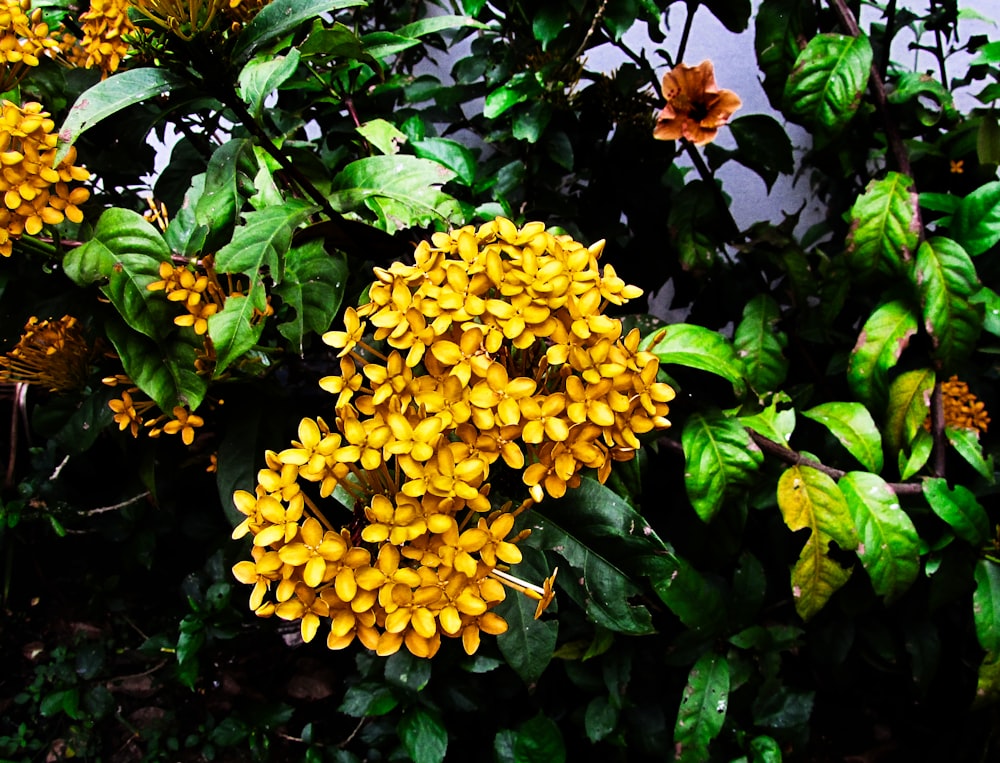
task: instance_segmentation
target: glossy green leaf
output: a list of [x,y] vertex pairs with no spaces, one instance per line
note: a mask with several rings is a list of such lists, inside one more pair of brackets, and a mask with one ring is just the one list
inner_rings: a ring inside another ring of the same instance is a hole
[[876,475],[863,472],[850,472],[839,480],[839,486],[844,495],[860,540],[857,553],[871,580],[875,592],[890,603],[904,593],[916,578],[919,570],[920,539],[910,517],[901,509],[896,495],[886,482]]
[[750,300],[744,308],[742,319],[734,332],[733,343],[737,356],[743,361],[746,377],[752,388],[760,394],[777,390],[784,381],[788,367],[788,361],[782,353],[787,343],[787,336],[777,328],[780,317],[780,309],[776,301],[768,295],[760,294]]
[[546,51],[548,45],[558,37],[568,19],[568,7],[558,3],[544,5],[536,12],[532,21],[532,32],[536,40],[540,43],[542,51]]
[[718,735],[722,729],[728,709],[730,686],[730,667],[725,655],[709,652],[702,655],[692,667],[682,697],[674,729],[675,761],[699,763],[709,759],[708,750],[710,744]]
[[456,179],[466,185],[472,186],[475,181],[478,167],[476,159],[470,149],[455,141],[444,138],[427,138],[412,143],[415,155],[421,158],[435,161],[444,166],[456,174]]
[[387,155],[393,155],[398,153],[400,144],[405,143],[407,139],[406,135],[390,122],[383,119],[374,119],[364,123],[356,128],[356,131],[382,154]]
[[250,106],[250,112],[254,119],[259,119],[266,98],[276,90],[294,74],[299,64],[300,52],[293,47],[286,55],[261,55],[248,62],[241,71],[238,79],[241,98]]
[[918,196],[919,206],[923,209],[931,211],[941,212],[947,215],[952,215],[961,202],[960,198],[950,193],[921,192]]
[[793,531],[809,529],[810,534],[791,572],[791,582],[796,611],[803,620],[808,620],[822,609],[834,592],[844,585],[850,577],[852,569],[843,567],[829,555],[831,541],[835,541],[842,550],[855,550],[859,542],[846,501],[832,478],[812,467],[794,466],[782,473],[777,485],[777,501],[786,525]]
[[527,685],[531,686],[537,682],[552,658],[558,634],[558,621],[554,619],[534,619],[536,603],[525,596],[511,592],[495,610],[508,623],[508,630],[497,637],[497,646],[508,664]]
[[176,405],[186,406],[193,411],[200,405],[207,390],[207,380],[195,372],[195,361],[198,353],[202,348],[202,341],[190,332],[175,331],[169,336],[155,340],[141,334],[118,322],[109,322],[106,326],[107,335],[121,359],[126,373],[143,392],[153,399],[162,411],[170,413]]
[[751,429],[776,443],[786,446],[796,426],[796,413],[794,408],[788,407],[791,400],[786,394],[780,393],[775,395],[768,406],[756,414],[738,417],[738,421],[745,427]]
[[717,332],[697,325],[678,323],[666,327],[644,339],[643,348],[656,355],[663,365],[675,364],[706,371],[722,377],[731,382],[737,395],[742,395],[745,390],[746,369],[743,362],[738,356],[732,342]]
[[969,465],[973,467],[982,477],[992,484],[995,479],[992,456],[984,456],[983,450],[978,431],[961,428],[946,427],[945,433],[949,443]]
[[217,252],[215,262],[216,270],[221,273],[242,273],[250,277],[253,284],[265,273],[276,285],[282,281],[284,258],[290,247],[293,232],[316,208],[300,200],[293,199],[280,206],[270,207],[244,215],[244,223],[235,229],[232,240]]
[[696,569],[684,558],[671,554],[669,558],[651,578],[654,589],[660,598],[687,628],[707,637],[719,633],[725,628],[727,615],[724,597],[719,586]]
[[863,34],[855,37],[825,32],[813,37],[799,55],[784,90],[784,110],[790,117],[822,132],[834,134],[839,133],[853,117],[861,101],[867,85],[873,58],[871,44]]
[[348,269],[346,259],[342,254],[331,255],[326,252],[321,241],[313,241],[306,245],[291,249],[286,258],[283,282],[273,290],[295,313],[276,327],[289,342],[293,350],[301,355],[304,351],[304,336],[310,332],[320,334],[328,330],[340,307],[347,281]]
[[785,86],[800,51],[799,41],[806,39],[812,34],[812,3],[807,0],[762,0],[756,11],[754,46],[758,65],[763,76],[763,87],[772,107],[780,108]]
[[982,647],[995,661],[1000,655],[1000,565],[990,559],[978,559],[975,569],[975,589],[973,595],[973,613],[977,639]]
[[849,237],[848,258],[853,268],[862,273],[870,273],[876,269],[891,275],[899,272],[911,260],[918,243],[919,224],[918,201],[911,178],[896,172],[889,172],[884,179],[871,181],[863,194],[859,196],[851,210],[851,231]]
[[389,686],[381,683],[365,682],[347,687],[338,711],[352,717],[363,718],[385,715],[393,710],[399,703]]
[[246,160],[251,162],[249,149],[251,144],[248,139],[232,139],[213,151],[205,174],[202,190],[195,203],[194,220],[197,225],[203,226],[207,230],[205,245],[211,249],[217,249],[229,241],[243,203],[240,187]]
[[867,470],[873,472],[880,472],[883,465],[882,443],[880,432],[867,408],[860,403],[840,402],[832,402],[818,405],[800,414],[824,425]]
[[565,763],[566,757],[565,743],[558,725],[551,719],[540,713],[524,723],[518,728],[513,745],[513,763]]
[[880,406],[885,399],[888,387],[888,371],[895,366],[918,326],[917,319],[904,301],[898,300],[881,305],[873,312],[864,325],[848,361],[847,378],[852,391],[864,402],[870,406]]
[[975,257],[987,251],[1000,242],[1000,181],[994,181],[981,186],[961,200],[951,220],[949,231],[958,244],[971,256]]
[[930,369],[918,369],[901,374],[893,382],[889,392],[885,429],[884,433],[888,443],[894,451],[909,449],[917,433],[922,427],[930,412],[930,400],[935,382],[935,373]]
[[184,196],[182,206],[172,216],[163,237],[168,246],[172,251],[185,257],[195,258],[204,250],[209,230],[208,226],[198,223],[195,214],[195,207],[203,192],[206,176],[204,172],[192,177],[190,186]]
[[160,280],[159,269],[160,261],[145,254],[122,253],[116,258],[109,280],[102,290],[131,328],[155,340],[161,339],[173,330],[173,311],[170,304],[161,292],[150,291],[147,287],[154,282]]
[[974,264],[960,245],[949,239],[938,237],[923,241],[918,250],[915,276],[923,307],[924,324],[932,339],[936,361],[947,371],[969,355],[973,350],[982,326],[982,319],[979,309],[968,300],[979,288],[979,281]]
[[238,65],[245,63],[259,51],[279,40],[305,22],[336,10],[366,5],[365,0],[272,0],[269,4],[265,5],[242,30],[231,52],[232,61]]
[[519,140],[524,140],[532,144],[537,143],[551,119],[553,112],[552,107],[543,100],[534,100],[533,102],[515,112],[512,127],[512,136]]
[[69,250],[63,260],[63,268],[68,277],[80,286],[86,286],[110,277],[120,257],[129,254],[159,262],[169,260],[171,253],[161,233],[139,214],[127,209],[112,207],[103,212],[94,229],[91,239],[80,246]]
[[119,72],[98,82],[78,96],[59,130],[59,144],[54,161],[56,165],[66,157],[70,147],[83,132],[99,122],[119,112],[127,107],[180,88],[188,84],[186,79],[164,68],[140,67]]
[[739,422],[719,414],[705,415],[696,412],[686,422],[682,436],[682,444],[685,456],[685,483],[689,499],[702,521],[709,522],[735,490],[749,483],[763,461],[763,454]]
[[970,303],[974,305],[982,305],[983,313],[983,329],[991,334],[995,336],[1000,336],[1000,294],[988,287],[984,286],[970,299]]
[[934,512],[953,529],[956,535],[977,548],[986,543],[990,536],[990,524],[988,516],[971,491],[958,483],[953,489],[948,486],[947,479],[934,477],[925,479],[922,484],[923,494]]
[[416,39],[426,35],[464,28],[487,29],[487,25],[474,19],[470,16],[441,14],[443,15],[433,15],[418,20],[397,29],[396,33],[402,36]]
[[781,747],[775,739],[766,735],[761,735],[754,738],[750,744],[750,752],[749,763],[782,763],[782,758]]
[[487,94],[483,107],[483,116],[488,119],[495,119],[515,105],[526,101],[542,92],[542,85],[539,77],[526,73],[520,73],[515,75],[505,84]]
[[221,376],[231,364],[254,347],[259,340],[265,323],[261,317],[266,304],[263,287],[259,284],[250,288],[248,295],[232,295],[226,298],[223,309],[208,318],[208,332],[216,352],[216,361],[213,373],[213,379]]
[[440,190],[442,185],[452,179],[454,173],[437,162],[408,155],[367,157],[350,163],[334,178],[331,188],[330,203],[340,213],[359,212],[367,206],[379,216],[380,227],[390,233],[404,228],[429,225],[434,222],[447,222],[460,219],[460,210],[454,198]]
[[653,632],[648,610],[628,601],[638,590],[634,582],[642,574],[650,574],[652,562],[669,558],[669,549],[640,515],[611,490],[593,479],[583,478],[579,487],[571,490],[561,499],[545,501],[534,508],[531,539],[540,548],[553,549],[570,564],[582,579],[587,614],[609,630],[638,634]]
[[411,707],[404,712],[397,726],[397,732],[403,746],[413,763],[441,763],[446,755],[448,743],[448,732],[439,714],[420,707]]
[[909,445],[910,453],[908,454],[904,451],[900,451],[898,456],[900,479],[905,481],[915,475],[927,462],[933,449],[933,438],[929,431],[920,428]]

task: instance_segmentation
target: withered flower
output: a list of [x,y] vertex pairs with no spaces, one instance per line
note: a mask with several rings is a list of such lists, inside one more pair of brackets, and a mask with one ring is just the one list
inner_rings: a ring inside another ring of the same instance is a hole
[[686,139],[697,145],[704,145],[714,140],[718,131],[742,105],[740,98],[732,91],[719,89],[715,80],[713,63],[707,60],[693,67],[682,63],[664,75],[662,88],[666,104],[658,117],[653,137],[660,140]]

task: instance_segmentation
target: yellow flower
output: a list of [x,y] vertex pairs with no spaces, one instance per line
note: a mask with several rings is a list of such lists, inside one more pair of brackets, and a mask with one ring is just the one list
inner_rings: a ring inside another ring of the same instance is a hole
[[[949,380],[941,384],[943,414],[946,427],[958,428],[986,432],[991,420],[983,402],[970,392],[967,384],[953,375]],[[930,416],[924,422],[924,428],[930,430]]]
[[30,318],[24,328],[24,332],[15,347],[0,358],[0,383],[22,383],[39,385],[53,392],[68,392],[82,388],[87,382],[93,350],[85,337],[81,326],[75,318],[67,315],[57,320],[39,320],[35,317]]
[[714,140],[718,131],[742,105],[740,98],[733,91],[719,89],[715,81],[714,68],[711,61],[707,60],[696,66],[689,66],[682,63],[664,75],[662,89],[666,104],[658,117],[653,137],[660,140],[686,139],[697,145],[703,145]]
[[182,406],[175,406],[172,411],[174,418],[163,425],[162,431],[168,434],[175,434],[180,433],[183,443],[190,446],[193,442],[195,434],[195,429],[204,425],[204,419],[201,417],[192,413]]
[[80,25],[83,35],[80,43],[85,55],[83,66],[87,68],[99,68],[103,79],[116,71],[131,48],[125,38],[135,33],[135,29],[128,16],[129,0],[91,0],[90,8],[80,16]]

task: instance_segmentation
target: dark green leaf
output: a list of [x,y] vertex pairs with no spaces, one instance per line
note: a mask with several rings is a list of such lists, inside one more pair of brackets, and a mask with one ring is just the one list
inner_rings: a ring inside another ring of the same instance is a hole
[[544,132],[552,116],[552,107],[543,100],[535,100],[526,107],[518,110],[515,115],[512,126],[512,136],[519,140],[524,140],[532,144],[536,143]]
[[442,138],[427,138],[412,143],[415,155],[420,158],[432,160],[444,166],[455,173],[459,181],[470,186],[475,182],[477,171],[477,162],[474,155],[468,148],[453,140]]
[[975,590],[973,594],[973,612],[977,639],[982,647],[995,662],[1000,655],[1000,565],[988,559],[978,559],[975,569]]
[[264,327],[263,310],[266,306],[263,286],[257,285],[251,287],[249,296],[233,295],[226,298],[223,310],[208,318],[208,332],[216,351],[216,362],[212,378],[218,378],[235,361],[255,346],[259,340]]
[[244,215],[244,224],[236,228],[231,242],[216,253],[215,267],[219,273],[242,273],[250,277],[252,285],[265,273],[276,285],[282,281],[284,258],[290,247],[293,232],[316,208],[296,198],[280,206],[269,207]]
[[416,657],[404,649],[388,657],[385,666],[385,677],[388,683],[399,688],[417,692],[422,691],[430,681],[432,668],[430,660]]
[[513,748],[513,760],[517,763],[564,763],[566,759],[566,753],[565,744],[559,729],[555,722],[549,718],[539,714],[523,724],[518,729]]
[[536,13],[532,22],[532,29],[534,37],[540,44],[543,52],[547,49],[548,45],[557,38],[568,18],[568,8],[560,3],[553,4],[543,5]]
[[59,143],[54,163],[59,164],[66,156],[70,147],[83,132],[104,119],[117,113],[127,107],[159,95],[181,88],[187,84],[187,80],[163,68],[141,67],[119,72],[98,82],[79,96],[70,109],[59,131]]
[[785,85],[800,51],[799,41],[811,36],[812,20],[812,3],[808,0],[762,0],[756,12],[754,46],[758,64],[763,76],[763,86],[772,107],[780,108]]
[[838,134],[854,116],[867,85],[873,58],[870,42],[863,34],[856,37],[830,33],[824,33],[813,37],[799,55],[784,90],[784,111],[792,118],[823,133]]
[[250,142],[246,139],[235,139],[227,142],[214,151],[207,168],[202,191],[195,202],[194,221],[207,229],[206,245],[214,250],[229,240],[243,202],[240,190],[241,166],[244,160],[249,154]]
[[306,21],[336,10],[365,5],[365,0],[273,0],[269,4],[265,5],[242,30],[231,52],[231,59],[236,65],[241,65],[255,55],[257,51],[277,41]]
[[866,321],[848,361],[847,378],[853,392],[867,405],[877,408],[884,403],[888,389],[888,371],[895,366],[918,326],[917,319],[904,301],[898,300],[879,306]]
[[990,524],[988,516],[971,491],[959,484],[950,489],[945,478],[928,478],[923,481],[922,487],[924,496],[935,513],[952,528],[957,536],[978,548],[989,540]]
[[337,710],[352,717],[361,718],[385,715],[390,712],[399,704],[388,685],[367,682],[348,687],[340,705]]
[[169,260],[171,253],[163,238],[157,230],[139,214],[127,209],[112,207],[102,214],[89,241],[78,247],[69,250],[63,259],[63,267],[67,275],[79,286],[86,286],[111,276],[117,262],[123,254],[140,255],[158,262]]
[[917,194],[912,190],[913,181],[905,175],[891,171],[884,179],[871,181],[863,194],[859,196],[851,211],[851,230],[849,238],[848,257],[853,268],[866,275],[877,269],[890,275],[898,273],[912,258],[914,250],[918,244],[919,222]]
[[964,359],[973,351],[982,326],[981,312],[968,300],[979,288],[979,281],[974,264],[960,245],[949,239],[937,237],[923,242],[918,249],[915,276],[923,307],[924,324],[933,341],[935,359],[946,372]]
[[951,220],[949,230],[956,242],[963,247],[968,254],[974,257],[987,251],[1000,242],[1000,181],[994,181],[983,185],[961,200]]
[[768,295],[760,294],[749,301],[744,309],[742,319],[735,331],[733,343],[737,356],[742,359],[747,379],[754,390],[761,394],[777,390],[784,381],[789,364],[782,352],[787,343],[787,336],[776,327],[780,319],[780,310],[776,301]]
[[483,107],[483,116],[488,119],[494,119],[515,105],[535,96],[542,92],[541,78],[524,72],[511,77],[510,81],[488,94]]
[[676,364],[709,372],[725,378],[733,384],[735,394],[741,396],[745,390],[744,380],[746,373],[744,363],[738,356],[730,340],[715,331],[697,325],[680,323],[671,325],[645,338],[642,343],[643,348],[656,355],[663,365]]
[[861,472],[850,472],[840,479],[838,484],[846,499],[853,521],[861,540],[857,553],[872,582],[875,592],[890,603],[904,593],[916,578],[919,568],[920,539],[910,518],[900,507],[897,497],[891,488],[877,475]]
[[867,408],[859,403],[831,402],[822,404],[801,412],[803,416],[823,424],[866,469],[872,472],[880,472],[883,464],[882,442],[879,430]]
[[736,141],[738,149],[732,153],[732,158],[757,173],[764,181],[769,192],[779,174],[791,174],[794,170],[794,165],[791,141],[782,126],[773,117],[758,114],[740,117],[729,123],[730,131]]
[[763,461],[763,454],[739,422],[719,414],[706,416],[696,412],[686,422],[682,436],[682,443],[685,456],[685,483],[689,499],[702,520],[708,523],[736,489],[749,483]]
[[300,52],[293,47],[287,55],[260,55],[246,64],[239,74],[240,95],[247,104],[254,119],[259,119],[266,98],[294,74],[299,64]]
[[511,593],[497,608],[497,612],[507,621],[508,630],[497,637],[497,644],[508,664],[527,685],[531,686],[537,682],[553,657],[558,631],[558,622],[553,619],[534,619],[536,603],[523,595]]
[[448,733],[438,714],[418,707],[414,707],[405,711],[397,726],[400,739],[409,756],[414,763],[440,763],[444,760],[448,743]]
[[346,259],[340,254],[328,255],[320,241],[314,241],[301,247],[293,248],[286,257],[284,281],[273,290],[295,313],[290,319],[278,325],[278,330],[289,342],[294,350],[300,354],[304,352],[303,337],[310,332],[320,334],[328,330],[341,305],[348,274]]
[[730,667],[725,656],[709,652],[702,655],[691,669],[682,697],[675,725],[674,738],[677,753],[676,760],[702,762],[709,758],[708,747],[722,729],[728,708],[730,684]]
[[[751,12],[751,0],[701,0],[701,4],[708,8],[711,12],[729,31],[737,33],[744,31],[748,25]],[[692,7],[691,12],[695,12]]]
[[167,228],[163,235],[165,241],[171,250],[185,257],[194,258],[204,250],[209,230],[208,226],[199,223],[196,218],[195,209],[204,189],[205,181],[205,172],[192,177],[190,187],[184,196],[181,208],[176,211],[170,220]]
[[595,743],[605,738],[613,732],[618,723],[618,711],[605,696],[596,696],[588,703],[584,717],[584,726],[586,735],[591,743]]

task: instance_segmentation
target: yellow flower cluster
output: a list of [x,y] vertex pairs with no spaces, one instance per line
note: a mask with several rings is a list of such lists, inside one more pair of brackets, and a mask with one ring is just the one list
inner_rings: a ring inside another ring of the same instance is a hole
[[119,68],[122,60],[130,50],[130,46],[125,38],[136,31],[128,16],[129,0],[91,0],[90,7],[79,19],[83,37],[80,42],[82,65],[86,68],[99,68],[105,78]]
[[[198,34],[211,30],[215,26],[225,29],[227,27],[237,28],[248,21],[263,7],[268,4],[269,0],[130,0],[145,16],[180,38],[188,41]],[[217,19],[222,23],[216,24]]]
[[27,67],[39,66],[39,56],[58,48],[57,44],[50,36],[49,26],[42,22],[42,9],[31,10],[30,0],[0,0],[0,62],[2,62],[2,74],[0,74],[0,92],[8,91],[14,88],[27,71]]
[[56,167],[55,160],[57,138],[54,122],[38,103],[30,102],[21,107],[9,101],[1,101],[0,106],[0,191],[3,195],[3,203],[0,207],[0,255],[11,256],[12,241],[26,232],[30,235],[39,234],[44,224],[55,225],[66,219],[79,223],[84,219],[79,206],[90,197],[89,189],[78,187],[70,190],[69,182],[88,180],[91,174],[82,167],[74,166],[76,151],[72,146],[66,156]]
[[193,443],[197,428],[204,426],[204,419],[183,406],[175,406],[172,411],[173,419],[162,413],[147,419],[149,412],[156,412],[156,404],[144,395],[125,373],[103,378],[103,383],[112,387],[122,385],[126,387],[118,398],[109,402],[109,407],[114,413],[113,419],[121,431],[129,429],[133,437],[138,437],[140,427],[147,428],[149,437],[155,438],[164,433],[171,435],[180,434],[184,444],[189,446]]
[[990,422],[990,418],[983,402],[979,401],[975,395],[970,392],[967,383],[960,381],[957,376],[952,376],[949,380],[941,384],[943,412],[946,427],[950,427],[977,430],[986,432]]
[[[540,588],[513,577],[505,569],[522,559],[517,544],[528,532],[513,533],[516,516],[547,495],[558,497],[577,484],[585,467],[605,481],[615,460],[631,459],[640,445],[638,435],[670,425],[665,416],[674,390],[657,380],[658,360],[639,348],[638,330],[623,338],[621,322],[602,314],[608,303],[621,304],[642,294],[597,261],[604,242],[587,247],[536,222],[519,228],[501,217],[480,227],[435,234],[416,248],[413,265],[399,263],[377,270],[368,305],[346,311],[344,331],[328,331],[323,340],[339,350],[340,374],[321,379],[322,388],[336,396],[334,428],[322,420],[303,419],[291,448],[266,454],[267,468],[259,472],[256,493],[236,492],[235,505],[247,518],[234,532],[235,538],[253,534],[253,559],[233,568],[238,579],[254,586],[250,605],[259,615],[301,620],[303,639],[312,640],[323,618],[331,620],[327,646],[338,650],[357,639],[383,656],[405,645],[415,655],[429,657],[439,649],[441,636],[461,638],[468,654],[478,648],[481,632],[497,634],[508,626],[492,609],[503,600],[506,585],[540,601],[537,617],[553,596],[551,578]],[[493,511],[488,480],[499,460],[520,474],[530,496],[513,512],[510,504]],[[336,529],[316,503],[335,493],[354,507],[348,526]],[[275,602],[264,601],[274,582]]]
[[54,392],[68,392],[82,388],[86,383],[93,353],[93,349],[84,336],[82,328],[76,318],[67,315],[57,320],[38,320],[35,316],[29,319],[16,346],[4,356],[0,356],[0,382],[35,384]]

